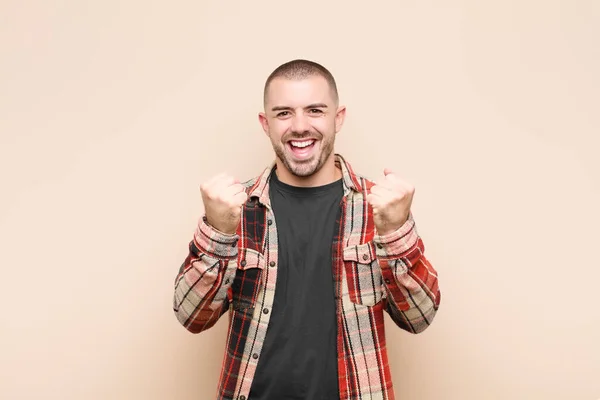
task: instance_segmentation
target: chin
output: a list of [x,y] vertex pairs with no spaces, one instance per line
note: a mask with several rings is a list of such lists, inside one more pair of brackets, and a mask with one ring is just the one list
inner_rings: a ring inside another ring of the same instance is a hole
[[315,159],[307,160],[304,162],[286,162],[288,168],[295,176],[302,177],[309,177],[315,174],[319,170],[322,165],[319,162],[319,158]]
[[288,171],[293,175],[300,178],[309,178],[320,170],[326,162],[327,158],[324,154],[323,149],[319,149],[317,153],[313,154],[310,158],[303,160],[296,160],[293,155],[288,153],[285,148],[277,146],[273,146],[276,154],[279,159]]

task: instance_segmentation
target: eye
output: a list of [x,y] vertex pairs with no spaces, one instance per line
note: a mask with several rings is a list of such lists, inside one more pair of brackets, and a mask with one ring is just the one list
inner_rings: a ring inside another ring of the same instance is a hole
[[324,112],[320,109],[314,108],[310,110],[311,113],[316,114],[321,114]]
[[290,113],[287,111],[282,111],[276,114],[278,115],[275,116],[280,117],[284,117],[288,115]]

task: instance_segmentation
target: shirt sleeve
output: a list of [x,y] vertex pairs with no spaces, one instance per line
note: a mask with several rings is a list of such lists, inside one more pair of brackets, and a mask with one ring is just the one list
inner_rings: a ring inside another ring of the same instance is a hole
[[381,268],[387,295],[386,299],[387,303],[386,310],[397,325],[404,330],[414,333],[419,333],[426,329],[432,322],[440,304],[441,295],[438,284],[438,275],[432,264],[426,257],[423,242],[417,232],[412,212],[405,224],[395,231],[384,236],[376,235],[373,240],[376,250],[376,255]]
[[229,235],[218,231],[208,224],[204,216],[199,222],[189,246],[188,254],[181,266],[174,283],[173,309],[178,320],[185,328],[194,333],[198,333],[212,327],[227,310],[229,305],[228,292],[234,279],[237,267],[238,241],[240,237],[236,234]]

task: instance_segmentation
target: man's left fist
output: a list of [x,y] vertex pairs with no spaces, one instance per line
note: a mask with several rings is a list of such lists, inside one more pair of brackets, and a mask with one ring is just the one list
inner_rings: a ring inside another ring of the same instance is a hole
[[412,185],[404,181],[398,177],[389,169],[385,167],[383,180],[375,184],[371,189],[371,193],[367,196],[367,200],[372,207],[375,226],[379,235],[385,235],[393,232],[401,227],[408,219],[415,189]]

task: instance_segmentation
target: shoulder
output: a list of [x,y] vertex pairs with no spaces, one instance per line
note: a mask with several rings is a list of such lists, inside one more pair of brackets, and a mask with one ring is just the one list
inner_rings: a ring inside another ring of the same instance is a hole
[[240,177],[240,184],[244,187],[247,192],[252,190],[263,183],[268,176],[270,170],[266,169],[257,174],[252,175],[244,177]]
[[376,182],[370,177],[366,175],[356,172],[353,174],[353,178],[356,188],[357,186],[358,191],[362,193],[363,194],[367,194],[369,193],[371,188],[375,185]]
[[241,183],[247,191],[251,190],[258,182],[260,177],[259,176],[255,176],[245,181],[242,181]]
[[247,180],[239,183],[244,187],[244,190],[248,196],[248,200],[250,200],[250,197],[254,195],[255,196],[259,196],[258,192],[260,191],[259,185],[260,179],[260,177],[253,177]]
[[255,195],[259,195],[267,188],[268,184],[269,178],[273,170],[273,166],[272,165],[265,168],[258,174],[240,183],[243,185],[247,193],[249,194],[253,191]]
[[341,169],[343,178],[345,182],[345,186],[348,188],[356,188],[355,192],[364,193],[368,193],[371,187],[375,185],[375,181],[368,176],[354,169],[352,163],[347,160],[340,154],[336,154],[336,165]]
[[375,181],[371,177],[364,175],[360,173],[355,173],[355,176],[358,181],[365,185],[371,185],[371,186],[375,184]]

